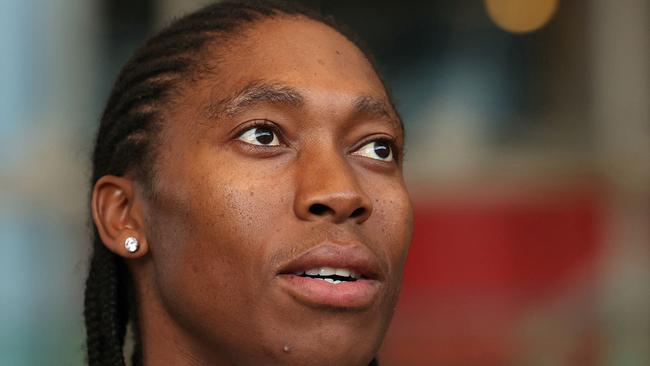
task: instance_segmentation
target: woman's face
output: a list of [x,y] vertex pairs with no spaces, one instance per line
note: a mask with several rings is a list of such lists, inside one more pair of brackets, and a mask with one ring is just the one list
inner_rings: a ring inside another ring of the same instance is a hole
[[378,349],[395,307],[411,235],[412,220],[411,207],[402,176],[401,158],[403,133],[397,116],[376,73],[360,51],[344,37],[323,24],[301,18],[286,17],[259,21],[216,53],[209,51],[198,78],[187,83],[169,106],[157,150],[154,192],[144,204],[150,259],[143,267],[135,266],[143,337],[171,337],[175,346],[192,358],[213,363],[256,364],[359,365],[369,361]]

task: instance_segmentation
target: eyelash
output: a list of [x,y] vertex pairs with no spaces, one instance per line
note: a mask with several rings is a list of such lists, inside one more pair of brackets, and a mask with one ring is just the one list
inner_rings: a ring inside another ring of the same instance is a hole
[[[288,146],[286,139],[279,126],[270,120],[258,119],[242,125],[238,130],[236,137],[238,138],[251,129],[263,127],[272,131],[278,138],[281,145]],[[352,152],[357,151],[365,145],[375,142],[382,142],[388,145],[393,156],[393,162],[399,165],[401,153],[397,146],[397,138],[382,136],[382,137],[368,138],[363,140],[359,143],[351,150]],[[276,147],[276,146],[252,145],[251,146],[267,149],[265,148]]]
[[389,146],[390,150],[392,154],[394,163],[398,163],[401,155],[399,150],[397,146],[397,139],[393,137],[381,136],[383,137],[371,137],[363,140],[359,143],[355,145],[351,152],[358,151],[363,147],[371,143],[376,142],[382,142]]
[[[240,138],[243,134],[250,130],[254,128],[259,128],[263,127],[270,130],[277,136],[279,141],[281,145],[287,146],[286,139],[278,125],[269,120],[265,120],[262,119],[258,120],[254,120],[241,126],[236,134],[236,138]],[[258,146],[262,148],[276,147],[278,146],[252,145],[254,146]]]

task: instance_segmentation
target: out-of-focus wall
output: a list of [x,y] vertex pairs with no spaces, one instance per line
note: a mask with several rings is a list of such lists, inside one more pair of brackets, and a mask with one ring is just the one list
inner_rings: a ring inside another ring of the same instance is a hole
[[97,119],[100,72],[97,59],[99,18],[93,2],[82,0],[3,0],[0,4],[0,113],[0,365],[24,365],[81,364],[82,308],[81,292],[84,275],[84,259],[88,253],[85,209],[88,150]]
[[[640,366],[650,364],[650,51],[650,4],[645,0],[521,1],[311,1],[307,1],[355,28],[373,49],[407,126],[406,176],[416,207],[415,235],[399,306],[380,356],[383,365],[467,365]],[[87,186],[92,138],[114,76],[136,45],[174,16],[199,7],[208,1],[154,0],[141,1],[111,0],[4,0],[0,6],[0,153],[0,365],[83,364],[82,293],[89,247]]]

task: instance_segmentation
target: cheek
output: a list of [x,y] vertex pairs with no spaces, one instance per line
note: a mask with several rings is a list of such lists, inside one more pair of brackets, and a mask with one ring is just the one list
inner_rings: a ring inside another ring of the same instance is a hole
[[[192,315],[183,312],[189,309],[198,314],[210,314],[208,319],[187,321],[196,324],[227,324],[236,320],[241,324],[242,320],[236,314],[252,314],[256,298],[266,284],[258,278],[270,249],[263,239],[279,229],[278,221],[282,220],[291,207],[281,189],[285,184],[275,179],[276,184],[272,185],[262,176],[257,176],[244,169],[220,163],[219,167],[215,165],[198,166],[175,177],[176,186],[164,187],[150,216],[156,220],[149,225],[154,229],[152,242],[157,285],[162,299],[176,318],[182,319]],[[233,326],[220,329],[237,329]]]
[[380,251],[386,256],[387,261],[390,265],[389,271],[390,275],[399,286],[412,237],[413,219],[412,208],[410,198],[403,185],[390,185],[378,187],[372,196],[373,198],[373,215],[369,218],[369,224],[376,229],[370,231],[369,235],[372,235],[371,241],[377,243],[381,243]]
[[175,202],[162,214],[156,214],[164,219],[155,226],[167,232],[171,231],[172,241],[161,237],[158,241],[163,251],[163,257],[168,258],[167,253],[173,253],[177,260],[192,265],[196,271],[207,270],[222,275],[228,271],[231,278],[241,278],[250,271],[245,270],[256,265],[259,255],[253,255],[265,252],[264,243],[259,239],[275,227],[269,218],[277,217],[284,199],[278,190],[268,190],[269,185],[249,175],[236,175],[231,172],[239,170],[225,168],[197,176],[189,177],[185,186],[178,189],[185,192],[183,196],[187,198],[184,202],[180,202],[173,197],[167,202]]

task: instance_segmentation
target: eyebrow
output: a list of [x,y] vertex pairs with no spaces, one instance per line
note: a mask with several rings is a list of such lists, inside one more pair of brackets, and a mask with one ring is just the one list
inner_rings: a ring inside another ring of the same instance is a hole
[[[385,101],[374,97],[365,95],[363,96],[357,97],[353,103],[355,111],[358,113],[365,114],[375,117],[389,120],[404,133],[403,123],[392,105],[387,104]],[[395,113],[391,113],[392,110]]]
[[[226,98],[208,105],[206,109],[208,117],[217,119],[223,115],[234,116],[251,106],[262,103],[282,104],[298,108],[303,106],[305,102],[305,97],[295,88],[281,83],[264,80],[258,80],[250,83],[230,96]],[[354,111],[359,114],[365,114],[370,116],[388,120],[403,133],[404,129],[402,121],[392,105],[381,99],[368,95],[363,95],[356,98],[353,102]]]
[[304,98],[298,90],[292,87],[276,83],[265,81],[253,81],[232,95],[215,103],[211,103],[207,109],[209,117],[218,117],[224,114],[231,116],[236,115],[248,107],[261,103],[266,103],[281,104],[296,107],[301,107],[304,103]]

